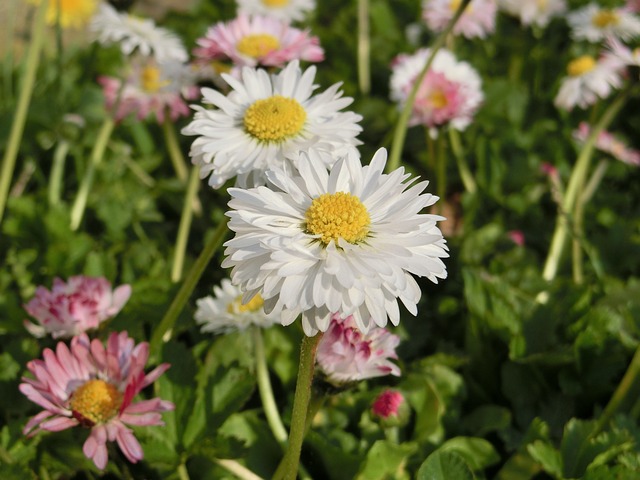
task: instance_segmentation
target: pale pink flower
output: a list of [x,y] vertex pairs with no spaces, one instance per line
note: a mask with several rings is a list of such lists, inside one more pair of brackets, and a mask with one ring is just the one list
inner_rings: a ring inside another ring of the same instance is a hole
[[[457,61],[452,52],[442,48],[437,53],[430,68],[419,87],[409,122],[410,126],[425,125],[433,136],[437,136],[437,127],[448,125],[457,130],[464,130],[471,122],[484,97],[481,88],[481,79],[475,69],[467,62]],[[397,56],[392,65],[393,70],[390,82],[390,98],[398,103],[399,108],[403,108],[417,78],[430,56],[430,49],[423,48],[412,55],[402,54]]]
[[[640,151],[630,148],[621,140],[611,133],[603,130],[598,135],[596,139],[595,147],[603,152],[624,163],[635,166],[640,166]],[[591,131],[591,126],[585,122],[581,122],[577,130],[573,131],[573,137],[581,144],[586,141]]]
[[607,49],[603,55],[606,58],[613,59],[623,63],[626,67],[640,67],[640,47],[633,49],[633,50],[614,37],[608,37],[606,45]]
[[[453,35],[461,35],[467,38],[473,38],[475,37],[484,38],[495,30],[495,22],[497,7],[495,0],[475,0],[467,6],[459,19],[453,29]],[[422,4],[422,17],[429,28],[435,32],[442,32],[453,17],[460,4],[460,0],[424,0]]]
[[638,13],[639,11],[640,13],[640,0],[627,0],[626,3],[625,8],[629,11]]
[[194,56],[203,61],[230,60],[234,65],[233,73],[238,77],[242,66],[256,67],[260,66],[269,67],[282,67],[294,59],[312,62],[319,62],[324,60],[324,51],[319,45],[318,37],[310,35],[309,29],[303,30],[292,27],[285,21],[266,16],[250,16],[242,14],[230,22],[220,22],[209,28],[205,36],[197,40],[198,47],[194,51]]
[[164,425],[160,412],[174,410],[174,405],[170,402],[155,398],[132,403],[133,398],[143,389],[152,383],[169,368],[169,364],[161,364],[145,376],[144,369],[149,353],[149,344],[145,342],[136,345],[126,332],[110,334],[106,347],[97,339],[90,341],[86,333],[72,338],[70,350],[64,342],[57,343],[55,352],[48,348],[43,351],[43,358],[30,361],[26,366],[35,378],[23,377],[19,390],[44,410],[32,418],[23,429],[23,433],[30,436],[42,430],[55,432],[80,425],[91,429],[83,447],[84,456],[91,459],[99,469],[104,469],[108,459],[106,441],[116,441],[121,451],[130,462],[135,463],[143,458],[143,452],[139,443],[126,424],[138,426]]
[[70,337],[98,327],[100,323],[116,315],[128,300],[131,294],[131,286],[124,284],[112,290],[110,282],[102,277],[89,277],[80,275],[70,277],[66,283],[59,278],[54,278],[52,290],[48,290],[44,286],[40,286],[36,289],[35,296],[24,307],[28,314],[37,319],[37,325],[25,320],[25,326],[34,336],[41,337],[49,333],[53,338]]
[[400,368],[389,359],[398,359],[395,350],[400,341],[399,337],[380,327],[373,327],[366,335],[359,330],[353,317],[349,316],[343,319],[336,313],[332,318],[328,329],[319,342],[316,357],[318,367],[324,374],[329,382],[336,385],[387,375],[400,376]]
[[142,120],[153,114],[158,122],[162,123],[167,115],[174,121],[183,116],[189,116],[191,112],[186,101],[193,100],[199,96],[199,88],[195,85],[197,72],[190,65],[179,62],[169,62],[158,63],[149,58],[137,57],[130,63],[130,71],[124,82],[118,78],[106,76],[99,77],[98,82],[102,85],[107,109],[111,110],[115,108],[114,118],[118,121],[133,113],[137,119]]
[[567,9],[567,5],[566,0],[498,0],[499,7],[507,13],[514,16],[518,17],[522,25],[527,26],[534,25],[538,27],[543,28],[547,26],[553,18],[564,14]]

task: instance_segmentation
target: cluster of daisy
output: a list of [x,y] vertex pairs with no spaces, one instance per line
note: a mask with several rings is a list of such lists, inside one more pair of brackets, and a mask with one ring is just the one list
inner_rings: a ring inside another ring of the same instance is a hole
[[128,425],[141,426],[164,425],[160,413],[174,408],[173,403],[156,398],[134,402],[135,397],[169,368],[169,364],[161,364],[145,375],[144,370],[149,354],[149,345],[145,342],[136,344],[126,331],[110,333],[106,345],[97,339],[91,340],[86,332],[97,328],[120,311],[131,295],[130,285],[123,285],[113,289],[109,281],[101,277],[79,276],[70,277],[67,282],[56,278],[50,291],[41,285],[32,300],[25,305],[25,309],[38,323],[25,322],[29,331],[38,336],[48,334],[55,338],[71,338],[68,346],[63,340],[56,343],[55,350],[45,348],[41,359],[31,360],[26,366],[34,377],[23,377],[19,390],[29,399],[44,409],[27,422],[24,434],[32,435],[40,431],[56,432],[77,426],[88,428],[90,432],[83,446],[83,452],[100,469],[105,469],[108,459],[107,442],[116,442],[129,462],[135,463],[143,458],[142,448]]

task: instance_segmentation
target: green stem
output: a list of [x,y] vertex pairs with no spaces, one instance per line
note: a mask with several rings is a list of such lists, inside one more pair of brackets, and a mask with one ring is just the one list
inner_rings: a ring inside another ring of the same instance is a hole
[[569,226],[566,216],[573,212],[577,197],[583,186],[591,161],[593,151],[598,134],[608,126],[625,103],[630,91],[629,87],[621,92],[615,100],[611,103],[598,122],[592,129],[580,152],[569,181],[558,216],[548,255],[544,265],[542,277],[549,282],[555,278],[569,231]]
[[221,466],[241,480],[263,480],[262,478],[251,471],[236,461],[228,459],[214,459],[214,462]]
[[447,159],[445,153],[445,148],[444,141],[440,135],[437,140],[436,188],[437,194],[440,199],[437,208],[439,215],[443,211],[447,193]]
[[257,326],[253,328],[253,336],[255,352],[257,382],[259,392],[267,422],[275,438],[280,445],[286,447],[288,436],[286,429],[283,424],[277,408],[270,379],[269,374],[261,329]]
[[166,144],[169,154],[170,159],[173,165],[176,174],[179,180],[183,183],[187,182],[188,173],[185,160],[179,145],[178,139],[172,122],[170,116],[166,115],[162,126]]
[[640,345],[636,350],[628,368],[609,401],[590,435],[591,438],[595,437],[606,425],[611,419],[627,396],[636,379],[640,373]]
[[396,426],[392,426],[394,427],[390,427],[384,428],[384,431],[385,437],[390,443],[397,444],[399,443],[399,428]]
[[190,480],[190,477],[188,473],[188,470],[185,463],[183,462],[178,465],[177,471],[179,479],[181,480]]
[[191,268],[185,278],[183,283],[161,321],[155,330],[151,338],[150,347],[152,354],[157,354],[163,341],[166,341],[165,335],[170,336],[170,331],[173,327],[179,315],[186,304],[196,285],[217,249],[222,243],[227,231],[227,221],[226,217],[220,223]]
[[83,217],[86,206],[89,193],[92,187],[96,169],[101,162],[104,156],[108,142],[115,126],[115,121],[109,114],[105,119],[103,124],[100,130],[95,144],[90,156],[88,165],[81,182],[79,190],[71,210],[71,229],[75,231],[79,226]]
[[455,157],[459,173],[464,186],[467,192],[472,194],[477,191],[477,185],[468,165],[466,161],[458,131],[449,126],[448,130],[451,147]]
[[594,173],[592,174],[590,179],[583,191],[580,197],[583,202],[586,203],[590,201],[601,182],[607,170],[609,165],[609,161],[602,159],[598,164],[594,170]]
[[47,1],[43,0],[38,8],[32,29],[32,33],[26,57],[25,70],[17,105],[12,124],[0,174],[0,223],[2,221],[12,178],[23,133],[32,94],[41,51],[44,39],[45,26],[45,15],[47,7]]
[[192,169],[186,191],[176,243],[171,275],[171,279],[174,283],[179,281],[182,276],[184,261],[188,238],[193,216],[193,203],[196,198],[200,181],[199,174],[199,167],[195,165]]
[[418,90],[438,51],[444,44],[449,33],[450,33],[465,9],[472,0],[462,0],[455,13],[449,23],[436,39],[431,49],[430,54],[423,68],[414,81],[411,91],[407,99],[396,126],[392,143],[391,151],[387,167],[388,171],[396,170],[400,165],[400,158],[403,148],[409,121]]
[[305,432],[308,432],[312,425],[313,420],[318,412],[322,407],[326,399],[326,395],[318,392],[317,389],[313,389],[307,413],[307,416],[305,424]]
[[370,77],[370,36],[369,13],[369,0],[358,0],[358,79],[361,92],[365,95],[369,94],[371,88]]
[[53,162],[50,174],[48,194],[48,198],[50,206],[54,206],[60,203],[63,179],[64,168],[66,159],[70,146],[69,142],[63,138],[56,147],[53,157]]
[[318,333],[313,337],[304,336],[301,346],[299,366],[292,415],[287,451],[285,455],[273,476],[273,480],[295,480],[297,473],[305,430],[307,411],[311,394],[311,387],[315,365],[315,356],[318,343],[323,333]]

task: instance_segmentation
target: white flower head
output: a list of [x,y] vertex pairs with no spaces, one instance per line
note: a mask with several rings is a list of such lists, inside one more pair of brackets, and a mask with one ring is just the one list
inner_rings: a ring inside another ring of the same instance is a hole
[[590,42],[596,43],[608,37],[612,37],[624,40],[628,40],[640,35],[640,19],[631,12],[624,8],[604,8],[595,3],[594,2],[567,15],[567,21],[572,31],[572,36],[578,40],[586,40]]
[[229,279],[223,279],[220,286],[214,286],[213,291],[214,295],[201,298],[196,301],[197,309],[194,317],[197,323],[202,325],[201,332],[226,333],[244,330],[253,325],[266,328],[278,323],[280,319],[276,315],[264,313],[263,301],[259,293],[246,303],[242,303],[242,293],[238,287],[234,286]]
[[[469,63],[457,60],[451,52],[445,49],[439,49],[418,90],[408,125],[423,125],[431,129],[434,137],[437,133],[437,127],[448,125],[457,130],[464,130],[471,122],[484,97],[481,87],[481,79],[477,72]],[[430,56],[430,49],[423,48],[411,55],[403,54],[397,56],[392,66],[393,70],[390,82],[390,98],[398,103],[398,108],[403,108],[417,78]]]
[[258,15],[271,16],[289,22],[299,21],[303,20],[308,13],[314,10],[316,6],[315,0],[237,0],[238,8],[239,13],[243,13],[251,15]]
[[359,329],[365,333],[375,324],[383,328],[389,319],[396,326],[400,321],[399,299],[414,316],[421,293],[413,274],[435,282],[448,276],[442,258],[448,256],[446,243],[436,223],[444,217],[420,212],[439,198],[424,192],[428,182],[413,183],[402,167],[388,174],[383,173],[387,154],[385,149],[379,149],[368,166],[363,167],[355,156],[346,156],[339,159],[330,170],[302,155],[298,162],[298,176],[282,170],[270,170],[266,174],[274,189],[263,186],[251,189],[230,188],[229,227],[236,236],[227,242],[223,267],[232,267],[231,278],[244,292],[245,301],[260,293],[265,303],[265,311],[280,314],[282,325],[290,325],[301,313],[303,329],[308,336],[327,329],[332,315],[352,316]]
[[598,59],[588,55],[584,55],[575,59],[568,64],[567,70],[568,76],[563,79],[554,101],[555,105],[559,108],[570,111],[576,106],[584,108],[594,104],[597,100],[606,98],[616,89],[622,85],[622,77],[621,73],[625,64],[617,57],[605,55]]
[[518,17],[523,26],[528,26],[535,25],[542,28],[546,27],[553,17],[563,14],[567,8],[566,0],[498,0],[500,8],[509,14]]
[[317,87],[314,83],[316,68],[312,66],[304,71],[300,69],[298,61],[292,61],[279,73],[270,76],[265,70],[246,67],[242,69],[242,79],[237,79],[230,75],[222,74],[232,91],[226,96],[215,90],[202,88],[203,103],[213,105],[216,109],[206,109],[200,106],[192,106],[196,112],[193,121],[181,131],[186,135],[198,135],[191,147],[190,154],[193,163],[200,166],[201,179],[210,174],[209,185],[216,189],[233,177],[253,177],[256,185],[264,184],[264,172],[269,168],[275,167],[284,168],[285,159],[295,161],[301,151],[316,152],[324,151],[339,155],[355,149],[361,143],[355,138],[362,129],[358,123],[363,117],[352,112],[339,111],[352,103],[352,98],[342,96],[339,83],[318,94],[312,94]]
[[[455,35],[461,35],[467,38],[473,38],[475,37],[484,38],[495,30],[495,20],[497,8],[496,0],[475,0],[467,6],[451,32]],[[422,17],[430,29],[435,32],[442,32],[453,17],[460,5],[461,0],[423,0],[422,5]]]
[[118,44],[123,54],[129,56],[135,51],[144,56],[154,56],[158,62],[173,61],[184,62],[188,61],[188,54],[180,38],[175,34],[164,28],[156,26],[153,20],[134,16],[118,11],[106,2],[102,2],[90,25],[90,29],[94,34],[98,42],[104,45]]

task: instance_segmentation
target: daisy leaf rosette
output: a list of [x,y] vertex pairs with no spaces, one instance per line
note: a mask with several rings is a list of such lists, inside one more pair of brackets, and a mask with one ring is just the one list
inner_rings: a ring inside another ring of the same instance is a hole
[[264,172],[270,168],[283,168],[286,159],[295,161],[301,152],[331,152],[334,157],[352,151],[361,143],[356,137],[362,129],[358,122],[363,118],[355,112],[340,111],[352,103],[352,97],[342,97],[341,83],[335,84],[319,94],[312,94],[317,87],[314,83],[316,68],[312,66],[303,71],[297,60],[289,63],[280,73],[270,75],[263,69],[243,67],[241,80],[226,74],[222,75],[232,90],[227,96],[207,87],[202,89],[203,103],[216,107],[210,110],[198,105],[191,106],[196,111],[193,121],[182,130],[182,134],[198,136],[191,145],[190,154],[193,163],[199,166],[201,179],[209,176],[208,184],[214,188],[218,188],[235,176],[238,185],[254,187],[265,183]]
[[436,202],[439,198],[425,192],[428,181],[415,183],[402,167],[388,174],[383,173],[387,156],[386,149],[379,149],[370,164],[363,167],[355,154],[341,157],[329,171],[311,156],[301,154],[296,175],[276,169],[266,173],[272,188],[264,186],[251,189],[230,188],[229,228],[236,233],[226,244],[224,267],[232,267],[231,280],[244,291],[245,303],[258,293],[263,297],[265,311],[280,313],[282,325],[290,325],[301,313],[304,332],[309,336],[328,329],[332,314],[352,315],[359,329],[365,333],[374,325],[384,327],[389,319],[396,326],[400,319],[399,299],[411,314],[416,315],[421,292],[413,275],[427,278],[435,283],[448,275],[442,259],[448,257],[446,242],[436,223],[444,217],[420,212]]

